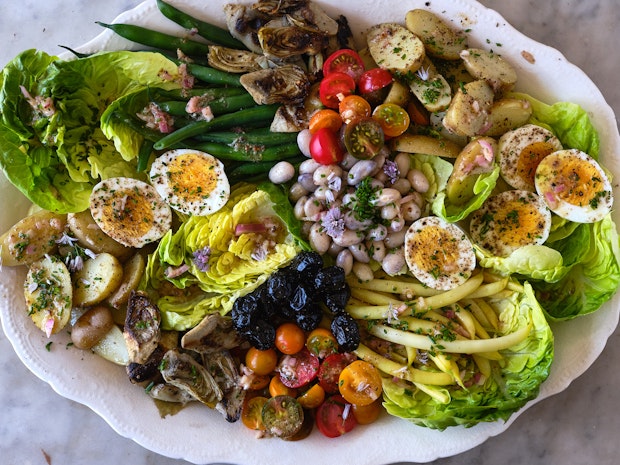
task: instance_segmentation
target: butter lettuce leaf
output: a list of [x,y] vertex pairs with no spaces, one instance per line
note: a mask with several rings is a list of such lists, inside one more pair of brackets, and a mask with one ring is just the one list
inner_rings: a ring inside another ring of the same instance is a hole
[[[554,343],[553,334],[530,285],[525,283],[523,293],[515,293],[510,297],[494,301],[493,304],[498,311],[501,323],[501,335],[510,333],[526,325],[532,324],[532,328],[525,340],[509,349],[501,351],[502,359],[492,362],[491,376],[478,383],[472,383],[463,388],[457,386],[445,387],[416,386],[404,381],[397,381],[392,377],[383,377],[384,400],[383,404],[390,414],[406,419],[418,425],[441,430],[458,425],[469,427],[481,422],[506,420],[515,412],[538,395],[541,383],[548,377],[554,353]],[[439,390],[438,395],[433,395],[433,389]]]

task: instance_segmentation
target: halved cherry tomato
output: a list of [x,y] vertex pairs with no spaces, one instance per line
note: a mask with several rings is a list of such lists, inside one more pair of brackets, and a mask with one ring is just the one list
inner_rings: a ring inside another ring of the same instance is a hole
[[269,386],[269,394],[273,397],[280,395],[287,395],[293,397],[297,397],[297,390],[289,387],[283,384],[279,375],[277,375],[272,377]]
[[269,375],[254,375],[250,377],[250,384],[248,388],[249,390],[256,391],[260,390],[268,386],[271,378]]
[[400,135],[408,129],[410,123],[410,119],[409,115],[405,109],[396,104],[390,103],[385,103],[376,107],[372,114],[372,118],[379,122],[384,132],[385,136],[390,137],[395,137]]
[[348,74],[350,76],[357,82],[365,69],[363,61],[356,51],[349,49],[340,49],[331,54],[324,63],[323,68],[323,73],[325,77],[336,72]]
[[276,328],[275,345],[278,350],[284,354],[295,354],[305,347],[306,336],[303,330],[293,322],[287,322],[280,325]]
[[313,409],[319,407],[323,402],[325,398],[325,392],[323,388],[318,384],[314,384],[304,393],[297,397],[297,399],[304,408],[309,409]]
[[362,95],[371,93],[389,86],[393,81],[393,75],[388,71],[381,68],[373,68],[364,72],[360,77],[358,84],[359,91]]
[[344,143],[347,150],[354,157],[360,159],[370,159],[377,155],[384,145],[385,141],[385,136],[380,123],[372,118],[361,118],[353,121],[346,126],[344,133]]
[[336,353],[326,357],[320,365],[318,376],[319,383],[326,393],[332,394],[338,392],[338,383],[340,374],[343,369],[357,358],[356,356],[350,353]]
[[377,368],[369,362],[362,360],[356,360],[345,367],[341,372],[339,378],[339,391],[346,401],[352,404],[363,405],[368,405],[380,398],[382,391],[382,382],[381,375]]
[[357,424],[355,417],[353,414],[351,404],[347,403],[343,397],[339,395],[334,395],[327,398],[316,411],[316,424],[321,433],[330,438],[334,438],[351,431]]
[[380,398],[375,401],[367,405],[363,405],[355,404],[352,405],[353,413],[355,417],[358,424],[363,424],[363,425],[372,423],[377,420],[383,410],[382,403],[382,399]]
[[311,134],[315,134],[320,128],[327,128],[335,132],[339,131],[343,124],[343,120],[340,114],[334,110],[330,109],[321,109],[313,114],[309,121],[309,130]]
[[293,436],[301,429],[304,419],[304,414],[303,409],[299,403],[295,398],[284,395],[279,395],[268,399],[262,410],[262,420],[267,431],[271,434],[278,437],[287,438]]
[[356,88],[355,80],[347,74],[338,72],[335,72],[325,77],[324,77],[320,84],[319,91],[321,101],[327,108],[337,109],[339,104],[340,100],[346,96],[354,93]]
[[312,354],[306,348],[293,355],[286,355],[282,357],[277,368],[281,380],[284,385],[291,388],[300,388],[306,385],[316,378],[319,371],[320,363],[318,357]]
[[251,347],[246,354],[245,361],[246,366],[252,370],[256,375],[267,375],[275,370],[278,361],[278,357],[274,349],[261,350]]
[[430,117],[430,113],[417,98],[412,98],[407,106],[407,111],[410,117],[410,121],[418,125],[427,126],[431,125]]
[[310,140],[309,148],[312,159],[321,164],[327,165],[341,162],[344,157],[344,152],[341,146],[337,133],[327,128],[321,128],[314,134],[312,136]]
[[241,413],[241,419],[243,424],[248,428],[254,430],[266,430],[262,420],[262,410],[268,399],[266,397],[258,396],[253,397],[247,397],[244,402]]
[[354,119],[370,117],[372,110],[369,102],[361,96],[353,94],[345,97],[339,104],[338,110],[342,121],[348,124]]
[[310,352],[322,359],[338,351],[338,345],[335,337],[329,329],[319,327],[309,333],[306,342],[306,346]]

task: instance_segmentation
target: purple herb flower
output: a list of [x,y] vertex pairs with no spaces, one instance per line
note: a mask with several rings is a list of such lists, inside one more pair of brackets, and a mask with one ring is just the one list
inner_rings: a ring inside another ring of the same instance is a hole
[[389,160],[385,160],[383,167],[383,171],[385,175],[389,178],[391,184],[394,184],[399,177],[400,173],[398,166],[395,161]]
[[209,261],[211,253],[211,250],[209,246],[206,246],[193,252],[193,261],[196,266],[200,271],[205,272],[209,271]]
[[341,211],[338,207],[331,207],[326,213],[322,220],[322,225],[325,230],[326,234],[332,237],[339,237],[344,232],[345,226],[345,221],[343,215]]

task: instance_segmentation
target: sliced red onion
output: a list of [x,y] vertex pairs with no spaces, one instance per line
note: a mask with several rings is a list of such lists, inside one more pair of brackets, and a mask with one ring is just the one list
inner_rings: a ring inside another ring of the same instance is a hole
[[261,223],[241,223],[235,226],[235,235],[238,236],[242,234],[251,233],[261,233],[266,231],[265,225]]

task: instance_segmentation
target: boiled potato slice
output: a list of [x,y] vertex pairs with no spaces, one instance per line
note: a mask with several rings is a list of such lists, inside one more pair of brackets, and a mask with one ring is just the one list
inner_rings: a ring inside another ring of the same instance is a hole
[[446,193],[449,201],[455,205],[462,205],[468,202],[474,195],[473,189],[479,175],[485,173],[493,171],[495,164],[495,159],[498,149],[497,141],[490,137],[480,137],[473,140],[465,146],[456,159],[454,163],[454,168],[448,180],[446,188]]
[[73,304],[76,306],[91,306],[102,302],[118,288],[123,278],[123,267],[116,257],[108,253],[101,253],[94,258],[85,261],[82,269],[73,274]]
[[38,210],[18,222],[0,237],[0,265],[9,266],[28,265],[53,252],[57,246],[56,240],[60,239],[66,226],[67,215],[54,213],[44,210]]
[[24,294],[28,313],[36,326],[49,336],[58,332],[70,322],[72,303],[72,286],[70,274],[65,264],[59,259],[53,256],[47,256],[31,264],[24,285]]
[[471,48],[463,51],[460,55],[469,73],[477,79],[485,80],[491,87],[495,93],[503,93],[512,89],[516,83],[517,75],[515,70],[510,63],[494,52],[475,48]]
[[74,345],[80,349],[90,349],[100,341],[111,329],[114,324],[113,316],[109,308],[102,305],[89,308],[73,325],[71,331],[71,338]]
[[123,334],[119,326],[113,325],[109,332],[95,345],[92,348],[93,352],[105,359],[118,365],[125,366],[129,364],[129,357]]
[[417,73],[413,74],[410,84],[410,88],[413,93],[429,112],[439,112],[448,108],[452,98],[452,89],[444,77],[438,73],[434,65],[429,58],[425,58],[421,67]]
[[123,271],[122,282],[118,288],[109,296],[107,300],[111,306],[118,309],[124,306],[127,302],[132,291],[137,288],[141,280],[146,266],[146,262],[144,258],[140,253],[135,253],[123,266]]
[[367,43],[369,52],[372,57],[379,67],[394,73],[401,73],[406,74],[410,72],[415,72],[420,68],[425,56],[425,50],[424,45],[419,38],[405,27],[397,23],[381,23],[370,28],[367,34]]
[[409,10],[405,17],[405,23],[407,28],[421,39],[424,44],[429,55],[449,60],[459,60],[461,51],[465,49],[467,45],[466,36],[460,31],[454,30],[437,15],[429,11],[421,9]]
[[405,108],[411,99],[411,93],[409,88],[405,85],[398,81],[394,81],[391,85],[388,93],[385,98],[383,103],[392,103]]
[[532,113],[532,108],[529,102],[525,99],[509,98],[503,98],[493,103],[489,112],[488,119],[490,126],[484,135],[493,136],[500,136],[510,130],[515,129],[524,125],[529,121]]
[[494,98],[494,93],[490,86],[483,80],[477,80],[463,85],[457,92],[453,98],[451,103],[446,112],[443,121],[444,127],[450,131],[458,135],[473,137],[479,135],[488,129],[488,117]]
[[89,209],[78,213],[70,213],[67,218],[68,226],[74,237],[78,238],[78,243],[83,247],[92,250],[95,254],[106,253],[112,254],[123,261],[130,256],[134,249],[125,246],[104,233],[99,227],[94,220]]
[[453,142],[443,138],[437,138],[425,135],[410,134],[406,133],[391,140],[391,147],[393,151],[411,153],[415,153],[438,156],[448,158],[456,158],[461,150],[462,147]]

